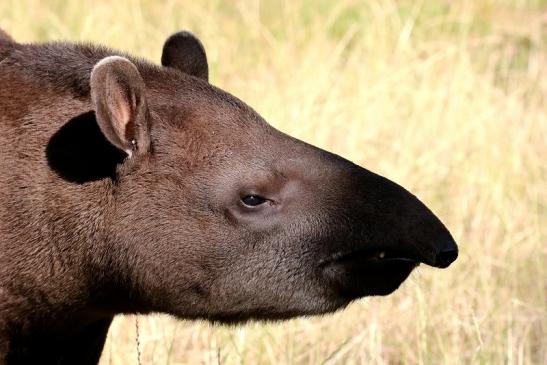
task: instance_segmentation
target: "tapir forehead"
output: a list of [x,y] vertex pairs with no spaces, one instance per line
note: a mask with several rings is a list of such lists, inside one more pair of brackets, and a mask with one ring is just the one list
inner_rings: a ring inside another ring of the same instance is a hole
[[[163,74],[149,75],[145,81],[147,88],[147,96],[152,116],[152,137],[155,142],[157,156],[170,162],[166,165],[179,167],[184,171],[195,171],[214,168],[216,176],[226,169],[231,170],[252,169],[269,170],[277,165],[276,161],[285,158],[283,154],[293,149],[290,145],[298,142],[270,126],[257,112],[233,95],[200,79],[171,70],[165,70]],[[172,77],[165,78],[166,73]]]
[[[230,156],[232,163],[258,160],[270,165],[275,158],[287,149],[287,145],[292,139],[271,127],[257,112],[236,97],[200,79],[177,72],[166,82],[162,82],[161,78],[150,79],[147,84],[149,104],[153,117],[152,130],[159,130],[162,140],[158,145],[164,146],[166,153],[177,155],[182,154],[183,158],[196,160],[201,156],[211,164],[223,156]],[[172,73],[170,69],[165,73]]]
[[168,122],[187,129],[189,123],[193,125],[197,123],[207,126],[211,131],[230,128],[241,129],[239,133],[262,129],[263,132],[271,128],[256,111],[235,96],[199,78],[184,74],[180,71],[167,68],[163,68],[152,74],[145,75],[149,105],[151,109],[157,109],[168,116]]

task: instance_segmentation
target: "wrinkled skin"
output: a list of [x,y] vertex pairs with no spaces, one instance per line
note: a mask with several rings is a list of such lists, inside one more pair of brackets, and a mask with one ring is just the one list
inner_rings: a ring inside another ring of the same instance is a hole
[[188,32],[177,33],[165,43],[161,67],[127,57],[109,57],[120,53],[101,48],[69,44],[19,45],[0,31],[0,124],[5,131],[0,137],[0,359],[8,363],[97,363],[111,319],[118,313],[164,312],[183,318],[200,318],[224,322],[238,322],[250,319],[279,319],[332,312],[365,295],[387,295],[397,288],[419,263],[446,268],[457,256],[457,245],[439,219],[411,193],[394,183],[333,154],[276,131],[245,103],[208,83],[207,61],[201,43]]

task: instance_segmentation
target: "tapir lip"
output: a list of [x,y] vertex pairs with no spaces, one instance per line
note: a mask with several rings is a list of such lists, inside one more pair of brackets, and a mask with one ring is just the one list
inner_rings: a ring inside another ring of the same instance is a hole
[[319,266],[323,267],[332,264],[342,264],[342,263],[356,260],[369,262],[374,264],[391,263],[403,263],[419,265],[421,263],[434,267],[443,269],[448,267],[458,256],[458,248],[454,241],[450,240],[447,244],[438,249],[432,250],[431,252],[418,254],[407,250],[390,247],[391,248],[371,247],[363,248],[346,251],[339,251],[319,261]]
[[324,259],[320,260],[319,265],[322,267],[337,263],[340,264],[346,261],[358,260],[365,261],[369,261],[377,263],[400,262],[404,262],[417,265],[424,261],[419,259],[414,255],[403,250],[392,248],[379,248],[369,247],[347,251],[340,251],[333,254]]
[[339,295],[350,300],[370,295],[388,295],[398,288],[408,277],[413,270],[421,263],[440,268],[448,267],[457,257],[457,246],[452,239],[437,247],[422,247],[420,251],[416,246],[406,246],[399,248],[382,246],[359,248],[347,251],[342,250],[328,256],[319,262],[320,267],[325,277]]

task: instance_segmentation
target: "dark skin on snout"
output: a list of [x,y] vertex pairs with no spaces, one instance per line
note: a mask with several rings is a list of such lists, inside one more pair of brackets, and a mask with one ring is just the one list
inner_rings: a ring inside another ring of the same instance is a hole
[[165,42],[161,67],[102,47],[64,43],[22,45],[0,31],[0,306],[0,363],[97,364],[111,320],[116,314],[162,312],[186,319],[203,319],[228,323],[330,313],[361,297],[393,293],[419,263],[445,268],[457,258],[458,249],[448,230],[426,206],[401,186],[339,157],[274,130],[247,104],[208,83],[207,59],[202,44],[189,32],[176,33]]

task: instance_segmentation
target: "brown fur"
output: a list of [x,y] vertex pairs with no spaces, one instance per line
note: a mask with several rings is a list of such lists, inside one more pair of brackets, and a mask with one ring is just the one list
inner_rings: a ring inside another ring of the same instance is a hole
[[[457,247],[443,224],[415,197],[396,184],[336,156],[292,138],[272,128],[244,102],[207,83],[206,59],[201,43],[186,32],[164,47],[163,68],[103,47],[65,43],[20,45],[0,30],[0,267],[0,363],[67,363],[92,364],[98,361],[110,321],[118,313],[166,312],[182,318],[202,318],[214,321],[235,322],[251,319],[279,319],[333,311],[364,295],[384,295],[393,292],[419,262],[446,268],[457,257]],[[120,58],[101,60],[116,54]]]
[[2,61],[7,55],[9,51],[9,50],[13,44],[13,41],[11,37],[1,29],[0,30],[0,61]]

